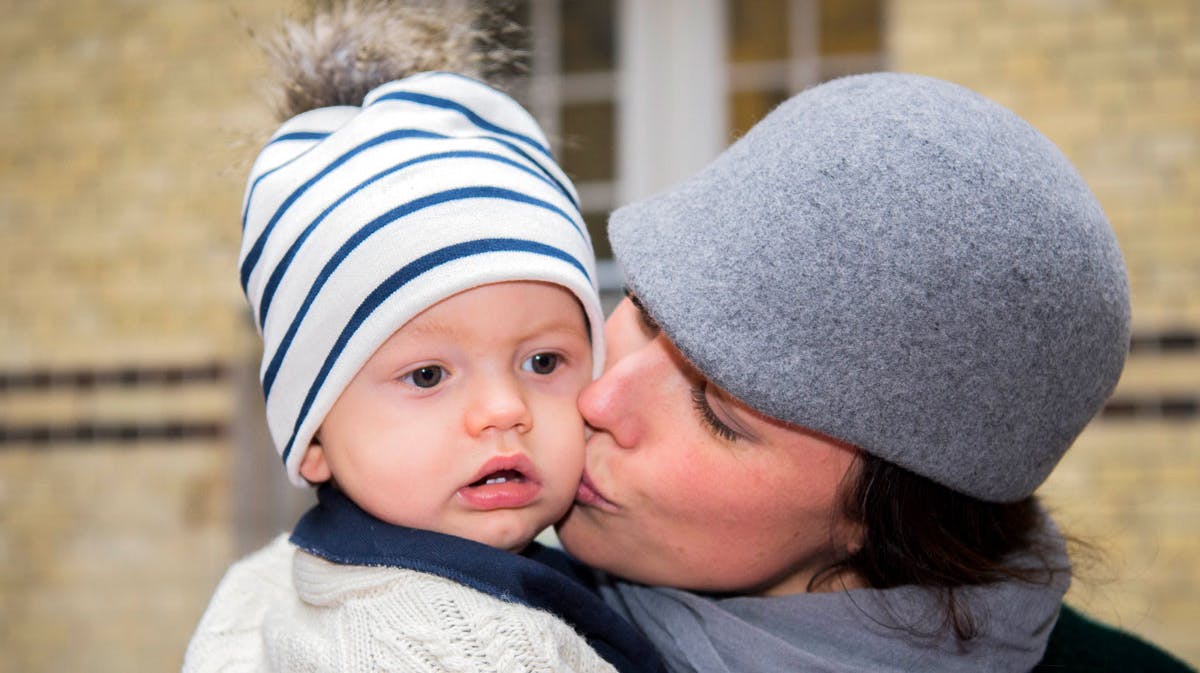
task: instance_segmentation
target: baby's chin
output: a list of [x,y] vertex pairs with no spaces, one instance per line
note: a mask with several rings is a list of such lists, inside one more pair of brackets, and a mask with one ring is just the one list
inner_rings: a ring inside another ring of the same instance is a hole
[[543,523],[537,522],[505,522],[489,522],[477,529],[470,531],[442,531],[502,550],[517,553],[523,552],[540,532],[553,524],[553,520]]

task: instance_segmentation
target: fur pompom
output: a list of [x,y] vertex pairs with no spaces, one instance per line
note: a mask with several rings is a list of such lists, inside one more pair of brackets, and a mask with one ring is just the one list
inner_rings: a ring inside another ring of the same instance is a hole
[[521,53],[503,44],[502,39],[519,28],[480,2],[449,2],[433,0],[332,0],[320,3],[308,18],[285,21],[277,33],[263,43],[277,75],[275,102],[280,122],[310,109],[338,105],[360,105],[367,92],[380,85],[418,72],[436,70],[460,73],[502,88],[504,77],[519,69]]

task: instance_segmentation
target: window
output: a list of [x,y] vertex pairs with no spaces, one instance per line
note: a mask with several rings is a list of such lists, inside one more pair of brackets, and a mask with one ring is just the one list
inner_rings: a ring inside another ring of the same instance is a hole
[[[604,233],[608,214],[616,205],[614,183],[616,172],[616,111],[617,107],[616,0],[563,1],[559,0],[523,0],[507,5],[506,11],[514,21],[527,29],[522,42],[515,45],[528,52],[527,68],[529,76],[514,93],[536,117],[550,140],[554,154],[574,183],[580,195],[581,207],[599,259],[611,259],[611,251]],[[612,286],[615,281],[607,273],[605,285]]]
[[[529,78],[515,94],[542,123],[558,158],[580,192],[582,208],[600,260],[612,258],[605,231],[608,213],[620,204],[644,197],[694,173],[779,103],[807,87],[838,76],[881,69],[883,65],[883,0],[524,0],[507,6],[511,19],[525,27]],[[610,290],[620,287],[620,274],[607,260],[600,266],[601,285]]]
[[883,69],[882,36],[882,0],[730,0],[728,7],[729,77],[729,139],[733,140],[743,134],[776,105],[803,89],[840,76]]

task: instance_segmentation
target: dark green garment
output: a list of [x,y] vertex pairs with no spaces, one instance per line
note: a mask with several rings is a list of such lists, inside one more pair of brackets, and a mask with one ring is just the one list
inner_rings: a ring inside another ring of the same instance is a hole
[[1064,604],[1059,619],[1050,635],[1045,654],[1041,662],[1031,673],[1197,673],[1195,669],[1161,649],[1131,634],[1093,621]]

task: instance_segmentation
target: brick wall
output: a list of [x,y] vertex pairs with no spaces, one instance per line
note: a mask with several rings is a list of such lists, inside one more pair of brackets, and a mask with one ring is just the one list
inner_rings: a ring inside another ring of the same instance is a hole
[[[236,280],[237,218],[247,160],[270,128],[269,113],[253,88],[262,60],[241,23],[265,20],[282,2],[0,2],[0,78],[5,92],[0,105],[0,275],[0,513],[0,671],[177,671],[187,639],[233,551],[229,477],[238,395],[229,366],[249,360],[256,346]],[[187,372],[216,362],[216,375],[193,377]]]
[[1078,441],[1042,491],[1066,529],[1103,549],[1101,559],[1082,568],[1069,599],[1096,615],[1149,637],[1196,664],[1200,662],[1200,537],[1200,419],[1194,406],[1200,395],[1200,353],[1193,342],[1200,329],[1200,5],[1190,0],[898,0],[890,4],[888,37],[893,69],[936,75],[972,87],[1014,109],[1056,142],[1081,171],[1112,221],[1126,256],[1133,298],[1136,345],[1116,394],[1115,412],[1094,423]]

